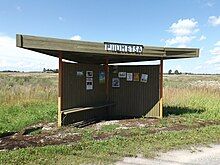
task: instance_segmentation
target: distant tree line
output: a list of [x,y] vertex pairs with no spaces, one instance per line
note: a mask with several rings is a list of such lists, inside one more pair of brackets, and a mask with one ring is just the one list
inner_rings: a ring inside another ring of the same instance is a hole
[[176,69],[173,73],[172,71],[171,68],[168,72],[168,74],[175,74],[178,75],[183,73],[181,72],[180,72],[177,70]]
[[174,72],[170,69],[168,72],[169,75],[182,75],[180,74],[189,75],[220,75],[220,74],[216,74],[218,73],[214,74],[202,73],[198,73],[184,72],[180,72],[177,70],[174,71]]
[[2,71],[0,72],[19,72],[21,71],[11,70],[4,70]]
[[49,69],[43,68],[43,73],[58,73],[58,69]]

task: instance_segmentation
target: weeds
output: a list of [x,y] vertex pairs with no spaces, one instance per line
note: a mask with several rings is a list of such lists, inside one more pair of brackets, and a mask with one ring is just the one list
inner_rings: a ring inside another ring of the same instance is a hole
[[[19,163],[44,164],[65,164],[94,163],[98,164],[103,163],[110,163],[119,159],[125,156],[136,156],[140,154],[146,157],[152,157],[159,151],[163,152],[171,149],[187,147],[189,145],[216,143],[220,142],[220,125],[218,124],[220,120],[220,87],[218,86],[220,81],[220,76],[185,76],[165,76],[164,91],[164,115],[166,116],[153,126],[136,128],[132,128],[125,130],[117,129],[121,126],[117,124],[106,125],[97,130],[92,127],[83,129],[70,128],[70,131],[78,132],[83,136],[79,142],[61,146],[48,146],[42,147],[21,149],[12,151],[1,152],[0,160],[0,164],[15,164]],[[30,125],[42,122],[47,122],[56,121],[57,99],[57,75],[45,74],[0,74],[0,134],[8,132],[18,131]],[[170,126],[177,126],[180,125],[185,126],[186,130],[174,131],[159,131]],[[204,125],[202,128],[198,127],[199,122],[205,124],[212,121],[214,125]],[[94,136],[103,135],[103,139],[95,139]],[[154,133],[150,133],[151,129],[160,130]],[[33,135],[42,133],[37,131]],[[147,120],[144,117],[139,120]]]

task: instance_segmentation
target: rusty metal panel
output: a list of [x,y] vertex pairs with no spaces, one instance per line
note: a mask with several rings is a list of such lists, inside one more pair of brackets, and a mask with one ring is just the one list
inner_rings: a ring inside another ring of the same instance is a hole
[[[111,101],[116,103],[116,106],[109,109],[109,113],[113,118],[116,117],[139,117],[144,116],[155,117],[159,117],[159,65],[153,65],[151,66],[118,66],[118,69],[115,69],[113,65],[110,68],[110,99]],[[143,74],[148,74],[148,79],[147,83],[145,83],[138,81],[127,81],[126,78],[120,78],[120,87],[118,88],[113,88],[112,85],[112,78],[117,78],[118,76],[118,72],[135,73],[139,73],[140,78],[142,73]],[[116,71],[115,73],[113,72]]]

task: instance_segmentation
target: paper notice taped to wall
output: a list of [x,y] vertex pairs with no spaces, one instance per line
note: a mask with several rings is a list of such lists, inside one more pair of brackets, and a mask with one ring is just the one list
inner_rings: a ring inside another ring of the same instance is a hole
[[133,81],[133,73],[127,73],[127,81]]
[[92,90],[93,88],[93,78],[86,78],[86,90]]
[[148,75],[146,74],[142,74],[141,77],[141,82],[147,83],[148,79]]

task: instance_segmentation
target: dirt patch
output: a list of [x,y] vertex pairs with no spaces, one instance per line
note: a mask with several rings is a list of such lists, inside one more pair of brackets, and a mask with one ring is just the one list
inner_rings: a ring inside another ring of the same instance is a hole
[[[41,146],[52,145],[66,144],[74,142],[74,143],[81,140],[83,134],[78,132],[84,132],[77,130],[73,127],[63,127],[59,130],[54,123],[42,124],[43,123],[27,128],[26,129],[14,134],[5,134],[8,135],[0,138],[0,150],[9,150],[21,148]],[[160,132],[173,131],[178,131],[187,130],[191,129],[204,127],[210,125],[219,125],[220,121],[197,121],[192,125],[176,124],[177,123],[164,127],[154,127],[155,125],[160,123],[160,119],[130,119],[126,120],[119,120],[110,122],[110,121],[103,122],[94,124],[84,128],[94,128],[92,135],[94,140],[105,140],[115,136],[129,137],[134,136],[140,135],[140,132],[136,131],[130,131],[131,128],[136,128],[145,127],[147,132],[143,132],[147,134],[152,134]],[[101,126],[109,125],[110,124],[117,124],[120,126],[113,131],[107,132],[100,132]],[[32,134],[32,131],[42,131],[38,134]],[[125,129],[119,129],[122,128],[127,128]]]

